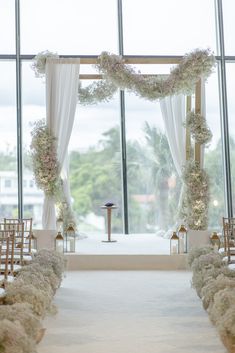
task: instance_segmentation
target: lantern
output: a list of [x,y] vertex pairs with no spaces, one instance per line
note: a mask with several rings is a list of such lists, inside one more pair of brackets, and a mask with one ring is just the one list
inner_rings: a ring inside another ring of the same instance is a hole
[[66,232],[66,252],[75,252],[75,230],[72,224],[69,224],[69,225]]
[[55,250],[60,253],[63,253],[64,251],[64,239],[61,233],[62,232],[58,232],[56,237],[55,238]]
[[36,252],[37,250],[37,238],[34,236],[33,231],[30,236],[31,240],[31,251]]
[[187,253],[187,230],[184,225],[181,225],[178,231],[179,243],[179,253]]
[[63,220],[60,216],[56,221],[57,232],[59,232],[63,233]]
[[170,239],[170,252],[171,256],[173,254],[178,254],[179,252],[179,237],[178,237],[176,232],[173,232],[173,233]]
[[219,250],[220,246],[220,239],[218,235],[217,236],[217,232],[213,232],[210,238],[212,244],[215,250]]

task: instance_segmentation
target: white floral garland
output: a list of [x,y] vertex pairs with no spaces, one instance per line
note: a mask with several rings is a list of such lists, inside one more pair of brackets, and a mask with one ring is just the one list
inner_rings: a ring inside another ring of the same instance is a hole
[[190,130],[191,134],[194,139],[196,143],[203,144],[207,144],[211,141],[212,137],[212,133],[207,124],[205,117],[198,113],[192,111],[187,114],[186,121],[186,125]]
[[180,212],[180,216],[184,219],[185,224],[191,229],[196,230],[206,230],[208,225],[208,211],[210,195],[209,190],[209,178],[205,170],[201,168],[198,162],[192,160],[188,160],[186,164],[183,174],[184,188],[182,208]]
[[186,94],[190,94],[194,89],[197,82],[201,77],[208,78],[212,72],[215,64],[215,59],[209,49],[203,50],[196,49],[192,52],[184,56],[180,63],[173,68],[170,73],[165,79],[160,76],[154,76],[146,77],[142,76],[140,72],[136,72],[133,68],[125,64],[123,57],[116,55],[111,55],[106,52],[101,53],[98,59],[98,63],[96,66],[100,72],[116,86],[122,89],[127,89],[133,92],[137,95],[148,100],[152,101],[160,99],[164,97],[181,93]]
[[59,163],[57,158],[56,145],[56,138],[52,135],[43,119],[41,119],[35,123],[32,132],[31,130],[32,139],[30,147],[31,149],[30,155],[31,154],[32,165],[34,174],[35,182],[38,188],[43,190],[46,196],[53,197],[55,198],[59,194],[61,190],[60,179],[60,168]]
[[[100,83],[95,82],[85,88],[79,87],[78,97],[80,104],[93,104],[110,100],[118,88],[123,89],[127,89],[133,92],[140,97],[153,101],[163,98],[167,96],[181,93],[186,94],[190,94],[194,89],[196,82],[203,76],[206,80],[212,72],[215,64],[215,59],[209,49],[203,50],[196,49],[192,52],[185,55],[179,64],[172,69],[170,75],[164,79],[160,75],[147,77],[142,76],[140,72],[136,72],[131,66],[124,63],[124,59],[120,56],[106,52],[102,52],[97,61],[96,68],[102,74],[104,79]],[[32,67],[35,72],[36,77],[42,77],[45,73],[46,60],[51,57],[58,58],[58,54],[47,51],[42,51],[34,58]]]
[[71,207],[64,192],[63,181],[60,176],[60,165],[57,157],[56,146],[57,141],[56,139],[49,130],[44,119],[41,119],[34,124],[34,128],[31,132],[32,137],[31,146],[31,152],[30,152],[35,181],[38,188],[44,191],[45,195],[54,199],[59,210],[58,219],[63,213],[63,220],[66,227],[71,222],[76,229],[76,221]]
[[59,57],[60,56],[56,53],[51,52],[47,50],[45,51],[40,52],[34,57],[32,66],[31,66],[35,73],[35,76],[38,77],[44,77],[45,73],[46,62],[48,58],[54,58],[58,59]]

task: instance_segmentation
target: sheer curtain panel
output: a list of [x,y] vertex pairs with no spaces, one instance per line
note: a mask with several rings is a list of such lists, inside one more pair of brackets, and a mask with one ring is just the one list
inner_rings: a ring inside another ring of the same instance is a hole
[[160,105],[166,133],[167,138],[173,161],[177,172],[180,178],[182,175],[182,168],[185,164],[186,160],[186,129],[184,125],[186,112],[185,109],[185,95],[175,95],[166,97],[160,100]]
[[[48,59],[46,65],[46,100],[47,124],[49,129],[56,138],[57,140],[57,155],[59,163],[61,167],[61,174],[66,200],[71,204],[68,183],[68,146],[73,126],[76,108],[78,91],[80,62],[79,59]],[[55,230],[56,228],[55,199],[45,196],[44,200],[42,224],[43,224],[43,229],[51,230]]]

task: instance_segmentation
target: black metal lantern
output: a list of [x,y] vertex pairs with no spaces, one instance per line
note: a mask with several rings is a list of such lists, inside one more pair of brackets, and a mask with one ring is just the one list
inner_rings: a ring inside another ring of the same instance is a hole
[[218,232],[213,232],[210,237],[211,243],[213,246],[215,250],[219,250],[220,246],[220,239],[217,233]]
[[170,239],[170,253],[171,255],[178,254],[179,254],[179,237],[178,237],[176,232],[173,232],[173,233]]
[[73,224],[69,224],[69,225],[66,231],[66,252],[75,252],[75,230]]
[[62,253],[64,252],[64,239],[61,233],[62,232],[58,232],[55,238],[55,249],[57,252]]
[[181,225],[178,231],[179,243],[179,253],[187,253],[187,230],[184,225]]

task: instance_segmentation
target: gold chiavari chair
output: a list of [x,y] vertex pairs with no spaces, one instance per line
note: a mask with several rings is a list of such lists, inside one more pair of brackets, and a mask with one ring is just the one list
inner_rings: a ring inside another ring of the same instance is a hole
[[7,280],[13,280],[13,278],[17,272],[17,271],[20,267],[21,266],[15,264],[14,262],[15,246],[15,232],[14,230],[8,231],[4,230],[0,230],[0,243],[1,253],[0,257],[1,273],[2,279]]
[[9,245],[9,238],[1,238],[0,236],[0,280],[7,280],[8,274],[8,263]]
[[32,228],[33,222],[32,218],[25,218],[21,219],[13,218],[4,218],[4,223],[11,224],[18,224],[22,223],[24,224],[24,228],[23,247],[23,252],[25,256],[27,255],[31,256],[32,254],[32,232]]
[[9,232],[10,234],[14,239],[13,247],[14,249],[14,263],[19,265],[22,266],[23,264],[23,253],[24,233],[24,224],[22,223],[14,223],[16,224],[10,223],[0,223],[0,230],[4,230]]
[[223,217],[223,230],[224,250],[228,260],[228,263],[235,263],[235,218],[227,218]]

